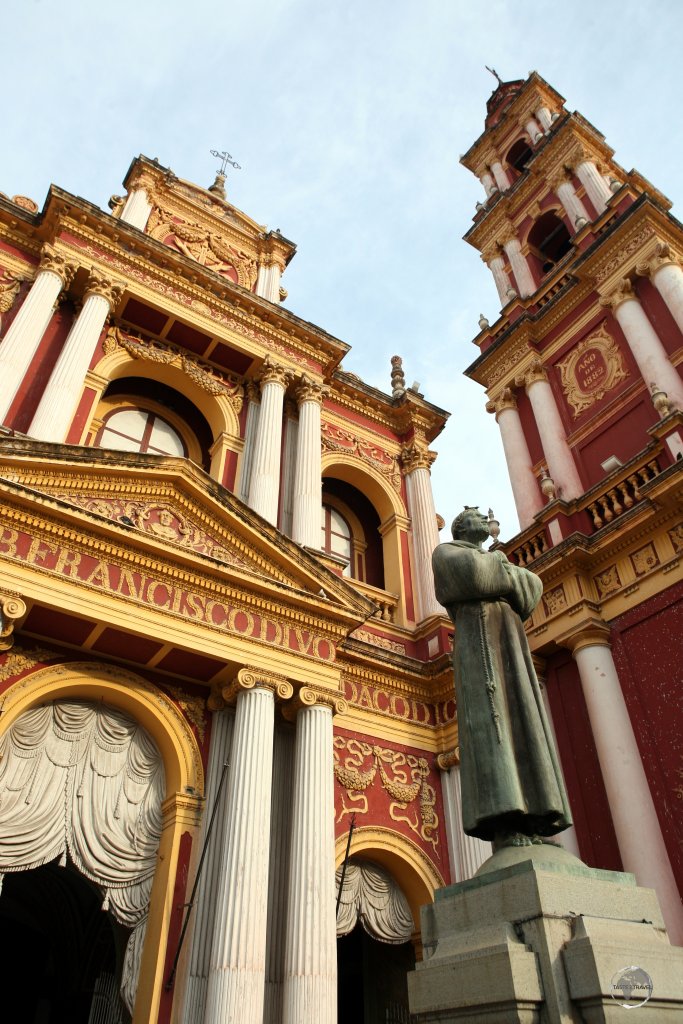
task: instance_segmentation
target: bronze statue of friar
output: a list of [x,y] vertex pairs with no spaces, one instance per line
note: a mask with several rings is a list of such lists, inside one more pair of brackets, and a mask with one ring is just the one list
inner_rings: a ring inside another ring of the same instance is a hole
[[452,523],[453,542],[440,544],[433,553],[433,567],[437,600],[445,606],[456,628],[453,658],[459,733],[463,825],[465,833],[493,842],[494,850],[507,845],[519,846],[542,842],[572,825],[563,778],[523,626],[542,596],[542,580],[532,572],[509,562],[502,550],[485,551],[481,545],[489,536],[488,520],[477,508],[467,507]]

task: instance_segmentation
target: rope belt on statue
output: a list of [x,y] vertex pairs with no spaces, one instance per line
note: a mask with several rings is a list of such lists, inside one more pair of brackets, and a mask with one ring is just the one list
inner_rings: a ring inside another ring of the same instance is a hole
[[488,640],[486,622],[486,602],[481,602],[478,619],[480,628],[479,641],[485,675],[485,683],[492,719],[496,733],[498,744],[502,744],[502,736],[500,726],[500,716],[495,707],[494,696],[496,685],[491,657],[491,652]]

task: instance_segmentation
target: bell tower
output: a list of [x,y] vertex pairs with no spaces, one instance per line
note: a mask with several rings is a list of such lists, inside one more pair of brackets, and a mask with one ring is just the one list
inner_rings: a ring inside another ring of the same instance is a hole
[[673,942],[683,942],[683,825],[679,795],[683,764],[679,742],[683,721],[673,680],[681,676],[670,638],[679,635],[682,603],[683,501],[683,226],[670,214],[671,202],[635,170],[621,168],[604,136],[581,114],[566,110],[564,98],[534,71],[525,79],[499,83],[488,101],[483,132],[460,160],[481,182],[484,194],[464,239],[478,251],[493,275],[501,310],[496,318],[481,317],[476,359],[464,372],[487,389],[487,409],[498,421],[521,531],[502,547],[512,562],[532,568],[544,581],[544,598],[526,628],[546,687],[571,800],[581,857],[596,866],[634,871],[639,884],[657,888]]

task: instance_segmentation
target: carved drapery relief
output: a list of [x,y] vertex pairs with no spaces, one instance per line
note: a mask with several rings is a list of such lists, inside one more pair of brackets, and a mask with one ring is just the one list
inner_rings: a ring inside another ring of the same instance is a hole
[[389,454],[379,447],[347,430],[324,421],[321,425],[321,437],[323,450],[332,451],[355,456],[375,469],[387,478],[396,491],[400,493],[401,485],[401,475],[398,458]]
[[119,327],[111,327],[102,343],[105,354],[110,354],[118,349],[122,349],[135,359],[178,367],[196,385],[211,395],[225,395],[237,414],[241,411],[244,394],[244,386],[238,376],[225,372],[220,374],[212,368],[202,364],[198,358],[191,356],[178,347],[149,339],[138,339],[124,332]]
[[334,768],[335,778],[346,794],[351,806],[346,805],[343,794],[336,820],[341,821],[345,814],[355,813],[360,815],[368,813],[368,799],[366,792],[379,776],[381,786],[391,799],[389,813],[393,821],[405,823],[417,835],[436,850],[438,843],[438,817],[435,810],[436,798],[435,790],[427,781],[431,769],[426,759],[355,739],[336,735],[334,739]]
[[[369,861],[353,859],[346,867],[337,920],[337,936],[341,937],[350,933],[359,921],[370,936],[382,942],[393,944],[400,944],[408,941],[415,926],[407,899],[399,886],[386,869]],[[336,871],[336,887],[338,892],[341,882],[342,868]]]
[[151,214],[146,231],[151,237],[170,245],[208,269],[229,278],[234,276],[238,284],[249,290],[253,289],[258,273],[258,265],[256,260],[232,245],[221,235],[198,223],[185,220],[175,213],[156,204]]
[[563,391],[575,418],[628,377],[629,375],[618,347],[603,323],[596,330],[578,344],[565,359],[558,363]]
[[69,859],[81,873],[103,891],[103,909],[108,909],[119,923],[132,930],[125,952],[121,993],[128,1009],[132,1012],[162,823],[161,804],[165,790],[164,768],[158,749],[147,733],[133,720],[117,710],[89,702],[61,701],[32,708],[21,715],[0,742],[0,873],[31,870],[58,858],[63,866]]

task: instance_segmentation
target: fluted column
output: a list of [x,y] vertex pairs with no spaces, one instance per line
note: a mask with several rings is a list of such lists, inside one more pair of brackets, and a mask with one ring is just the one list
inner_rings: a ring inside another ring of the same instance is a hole
[[436,599],[432,569],[432,553],[439,543],[438,529],[431,482],[430,468],[437,454],[429,451],[424,437],[416,436],[412,443],[401,450],[401,462],[406,481],[407,503],[412,522],[413,560],[412,566],[417,602],[417,621],[432,615],[447,614]]
[[0,423],[4,420],[37,351],[51,318],[56,302],[63,288],[68,287],[76,269],[50,245],[44,245],[38,272],[28,293],[0,345]]
[[571,156],[571,165],[574,169],[598,215],[604,212],[611,197],[611,193],[608,185],[595,163],[583,150],[579,149]]
[[299,413],[293,502],[292,539],[300,544],[319,549],[321,540],[320,530],[322,473],[321,454],[321,407],[324,391],[323,386],[304,375],[295,392]]
[[546,370],[539,359],[535,359],[526,375],[518,382],[525,386],[531,404],[549,472],[555,484],[559,497],[567,501],[579,497],[584,489],[579,476],[549,381]]
[[543,136],[543,131],[535,117],[529,115],[521,124],[528,135],[532,145],[539,141]]
[[510,186],[510,181],[508,175],[501,162],[496,159],[491,162],[490,167],[492,173],[494,177],[499,190],[503,192],[507,190]]
[[567,641],[577,665],[624,870],[635,873],[638,884],[656,889],[671,943],[683,945],[683,909],[656,811],[609,644],[609,628],[603,623],[596,622],[593,627],[587,627]]
[[511,283],[505,268],[505,264],[503,256],[498,253],[487,252],[481,255],[482,260],[486,263],[493,276],[501,305],[503,308],[516,293]]
[[140,230],[144,231],[151,212],[153,207],[148,197],[147,192],[144,187],[137,187],[128,193],[126,200],[119,219],[123,222],[127,223]]
[[572,226],[572,234],[590,221],[589,215],[581,200],[578,196],[572,183],[566,177],[563,169],[548,180],[549,186],[559,199],[567,215]]
[[480,180],[485,191],[486,196],[489,197],[498,190],[498,188],[492,175],[487,169],[480,175]]
[[610,307],[623,332],[646,385],[656,384],[658,388],[666,392],[669,398],[679,409],[683,409],[683,381],[669,359],[660,339],[641,305],[630,280],[624,277],[619,283],[615,290],[601,299],[603,305]]
[[[181,1019],[184,1024],[201,1024],[204,1020],[208,982],[211,960],[211,943],[216,903],[222,879],[220,874],[222,861],[227,854],[224,848],[230,837],[226,831],[227,787],[224,783],[216,813],[203,867],[194,916],[189,964]],[[209,822],[215,806],[224,764],[229,761],[232,739],[234,716],[233,711],[224,709],[220,708],[214,712],[211,725],[211,740],[207,778],[206,796],[201,843],[203,848]]]
[[260,410],[260,389],[256,381],[250,380],[245,383],[245,390],[247,402],[247,411],[245,428],[244,445],[240,462],[238,496],[244,502],[248,501],[251,474]]
[[502,244],[508,256],[520,296],[527,297],[533,294],[536,290],[536,285],[532,274],[526,259],[521,250],[521,246],[519,240],[515,237],[510,237]]
[[223,690],[223,697],[228,703],[236,699],[236,705],[220,873],[220,885],[216,901],[204,1024],[262,1024],[264,1001],[270,820],[273,750],[274,695],[286,700],[292,693],[292,686],[284,679],[256,669],[242,669],[232,684]]
[[342,711],[347,706],[342,699],[313,687],[303,687],[297,700],[292,837],[288,891],[282,1024],[336,1024],[337,1015],[335,889],[335,871],[332,721],[333,710]]
[[249,492],[249,505],[273,525],[277,524],[280,476],[283,406],[285,390],[289,379],[289,373],[268,356],[264,362],[261,380],[261,404],[252,465]]
[[280,299],[280,294],[279,296],[281,275],[284,268],[278,260],[271,256],[263,256],[259,265],[255,292],[255,294],[275,303],[279,303]]
[[442,790],[444,799],[444,811],[452,882],[460,882],[473,877],[477,870],[492,854],[492,847],[490,843],[468,835],[463,831],[459,759],[456,752],[438,755],[437,763],[441,771]]
[[124,288],[123,284],[115,283],[93,270],[87,280],[83,306],[68,335],[41,399],[28,432],[32,436],[41,440],[60,442],[64,441],[81,397],[84,379],[94,350],[108,316],[119,300]]
[[546,133],[549,130],[552,123],[552,117],[549,108],[545,106],[540,106],[535,111],[535,115],[542,128]]
[[543,501],[536,476],[533,470],[532,462],[517,407],[516,397],[510,388],[505,388],[496,401],[489,402],[486,407],[488,412],[494,413],[499,427],[508,471],[520,527],[523,530],[532,523],[535,516],[543,506]]
[[650,259],[638,264],[637,271],[640,275],[649,277],[653,284],[660,294],[682,333],[683,333],[683,271],[680,260],[671,250],[668,244],[659,242],[656,246],[654,254]]

